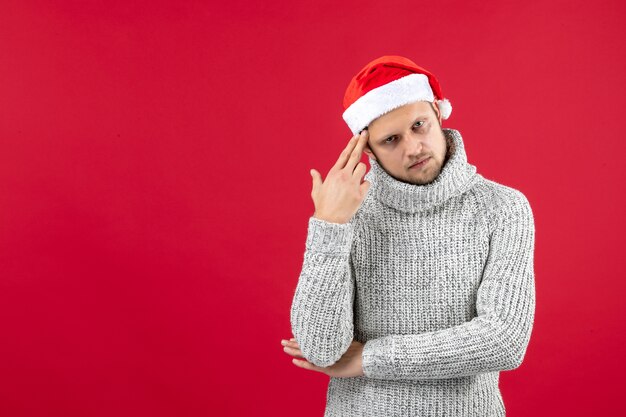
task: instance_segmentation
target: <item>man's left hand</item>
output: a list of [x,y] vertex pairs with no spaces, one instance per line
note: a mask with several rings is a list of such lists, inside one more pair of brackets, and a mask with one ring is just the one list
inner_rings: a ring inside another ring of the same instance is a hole
[[284,347],[284,351],[295,358],[291,361],[296,365],[305,369],[321,372],[331,377],[355,377],[364,375],[362,367],[362,358],[363,344],[357,341],[353,340],[348,349],[336,363],[328,367],[320,367],[311,363],[304,358],[297,342],[294,338],[280,342]]

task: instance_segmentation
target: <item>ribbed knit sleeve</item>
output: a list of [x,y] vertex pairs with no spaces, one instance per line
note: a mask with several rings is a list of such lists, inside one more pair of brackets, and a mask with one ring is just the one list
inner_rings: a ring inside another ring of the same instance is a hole
[[533,215],[527,199],[522,193],[516,192],[517,197],[506,210],[506,214],[496,219],[491,230],[489,253],[477,294],[476,303],[477,316],[470,321],[450,328],[418,334],[390,335],[365,342],[363,353],[363,370],[366,377],[381,379],[441,379],[472,375],[485,372],[509,370],[519,367],[524,357],[533,325],[535,308],[534,255],[535,229]]
[[292,332],[305,358],[313,364],[324,367],[332,365],[346,352],[353,339],[353,315],[354,279],[350,261],[350,251],[353,239],[354,227],[352,223],[338,224],[311,217],[309,220],[303,264],[292,303],[290,317]]

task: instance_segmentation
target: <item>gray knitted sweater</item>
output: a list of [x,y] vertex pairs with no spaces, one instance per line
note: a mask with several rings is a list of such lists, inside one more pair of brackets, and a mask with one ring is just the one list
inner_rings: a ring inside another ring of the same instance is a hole
[[325,417],[505,416],[505,408],[498,385],[500,371],[516,369],[523,360],[532,330],[535,308],[534,263],[534,218],[527,198],[519,191],[482,177],[468,161],[460,133],[453,129],[443,129],[447,140],[456,147],[434,182],[426,185],[413,185],[396,180],[370,158],[371,168],[365,177],[372,184],[360,208],[348,223],[342,224],[309,218],[303,265],[295,291],[290,313],[292,332],[305,358],[318,366],[330,366],[340,358],[354,339],[363,343],[363,377],[330,378],[326,396]]

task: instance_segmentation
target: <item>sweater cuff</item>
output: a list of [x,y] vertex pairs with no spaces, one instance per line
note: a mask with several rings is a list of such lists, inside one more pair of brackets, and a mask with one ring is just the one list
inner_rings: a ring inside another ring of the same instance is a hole
[[318,253],[343,254],[349,254],[351,249],[354,229],[352,222],[344,223],[337,223],[329,222],[311,216],[309,220],[307,237],[306,242],[306,249]]
[[372,339],[364,343],[362,354],[362,367],[364,375],[369,378],[380,378],[382,379],[389,378],[393,371],[393,338],[384,338]]

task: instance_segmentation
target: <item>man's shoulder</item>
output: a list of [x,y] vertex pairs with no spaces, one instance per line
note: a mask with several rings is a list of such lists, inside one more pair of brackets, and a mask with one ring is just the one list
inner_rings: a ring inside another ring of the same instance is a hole
[[504,185],[493,180],[482,177],[482,181],[477,184],[476,188],[482,193],[484,198],[496,204],[514,204],[523,201],[529,202],[527,198],[523,192],[511,186]]
[[474,193],[483,201],[486,213],[491,222],[504,220],[521,215],[532,216],[532,211],[529,200],[523,192],[511,186],[505,185],[483,177],[474,189]]

